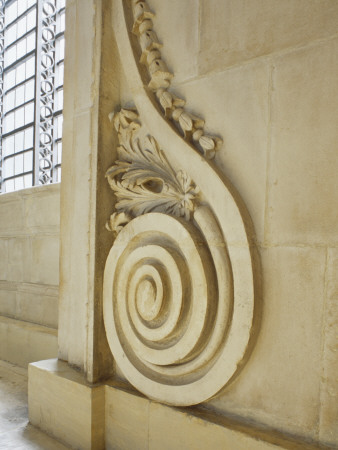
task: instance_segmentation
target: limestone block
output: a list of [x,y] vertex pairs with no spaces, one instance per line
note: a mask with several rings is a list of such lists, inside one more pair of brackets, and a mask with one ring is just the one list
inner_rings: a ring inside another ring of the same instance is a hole
[[321,328],[324,288],[324,278],[326,254],[325,249],[276,247],[262,250],[263,296],[262,315],[260,331],[251,357],[236,380],[224,390],[222,395],[210,402],[211,406],[215,407],[220,411],[238,415],[288,433],[318,439],[318,416],[320,400],[321,358],[322,332]]
[[82,450],[94,448],[98,450],[104,449],[104,386],[92,387],[87,385],[82,374],[69,367],[67,363],[53,359],[34,363],[29,365],[28,380],[29,419],[31,423],[70,446]]
[[16,312],[17,308],[16,301],[16,283],[12,283],[3,281],[4,282],[0,282],[0,314],[9,317],[16,317]]
[[[215,449],[260,450],[280,448],[275,438],[275,443],[265,442],[259,439],[257,436],[243,433],[238,430],[216,424],[201,418],[192,416],[188,413],[163,406],[152,402],[150,406],[149,425],[149,450],[170,450],[175,449],[179,450],[192,449],[196,450]],[[302,448],[295,445],[293,448]]]
[[202,114],[205,119],[208,133],[217,134],[223,137],[224,143],[221,149],[216,152],[215,163],[229,178],[244,200],[252,218],[258,240],[262,241],[264,230],[265,194],[266,186],[266,168],[268,137],[268,108],[269,66],[259,63],[255,63],[244,67],[237,68],[221,73],[211,75],[207,78],[202,78],[183,85],[174,86],[176,92],[182,97],[187,98],[187,106],[197,113]]
[[322,366],[323,364],[321,396],[320,421],[320,428],[319,432],[320,440],[333,446],[337,444],[338,440],[338,429],[337,425],[338,415],[338,360],[337,356],[338,350],[338,338],[337,334],[338,320],[338,249],[329,249],[328,254],[327,280],[326,291],[327,295],[324,319],[324,325],[323,334],[324,340]]
[[198,53],[199,11],[198,0],[187,0],[183,2],[179,0],[174,0],[167,3],[160,0],[150,0],[148,3],[151,10],[155,12],[154,27],[157,31],[158,39],[163,45],[161,51],[163,58],[168,66],[169,70],[175,74],[175,81],[178,82],[191,78],[197,75],[197,63],[196,54]]
[[8,271],[7,280],[10,281],[22,282],[24,280],[26,272],[24,265],[27,262],[25,257],[28,253],[29,247],[29,239],[25,238],[19,238],[18,237],[14,238],[8,239]]
[[0,197],[0,235],[10,235],[17,232],[21,230],[23,226],[23,205],[17,193],[10,193]]
[[57,229],[59,228],[60,214],[60,184],[46,185],[43,190],[39,189],[35,191],[34,190],[28,195],[24,197],[24,210],[25,224],[26,228],[34,230],[44,228],[48,228],[52,227]]
[[0,238],[0,280],[5,280],[7,279],[8,265],[8,240]]
[[[81,366],[83,362],[85,335],[87,312],[82,306],[83,302],[88,296],[88,268],[86,264],[89,252],[88,223],[90,204],[90,186],[88,178],[90,164],[91,140],[90,132],[91,126],[91,112],[85,112],[74,118],[74,129],[75,137],[73,147],[69,149],[74,152],[71,167],[77,167],[73,174],[68,173],[68,179],[63,176],[63,189],[67,187],[67,181],[74,186],[71,193],[67,190],[62,198],[61,213],[61,249],[62,261],[60,277],[60,303],[59,316],[61,327],[59,337],[60,352],[61,357]],[[70,347],[68,335],[75,333],[78,337]],[[76,311],[76,321],[69,322],[70,310]],[[68,299],[72,297],[72,304],[68,304]],[[82,280],[76,284],[74,280]],[[73,214],[68,214],[71,209]],[[76,229],[75,234],[71,231]]]
[[59,281],[59,235],[41,235],[31,237],[31,258],[29,262],[30,264],[30,280],[26,280],[35,283],[58,285]]
[[105,390],[105,443],[107,449],[129,449],[148,450],[148,437],[149,427],[148,423],[149,417],[149,409],[150,401],[136,394],[132,394],[106,385]]
[[[95,10],[94,2],[84,2],[81,0],[77,0],[76,7],[76,22],[82,24],[76,28],[75,40],[76,44],[76,56],[77,69],[87,67],[87,68],[94,67],[93,61],[100,58],[100,48],[99,46],[101,37],[99,33],[95,33],[96,22],[99,18]],[[92,81],[100,79],[97,71],[95,79],[91,70],[76,70],[75,74],[76,78],[72,84],[75,91],[75,110],[81,111],[88,109],[93,106],[95,99],[94,90],[97,84]]]
[[26,367],[28,363],[42,359],[54,357],[57,355],[57,334],[56,330],[33,324],[0,316],[0,359],[16,364],[20,366]]
[[28,284],[24,283],[18,286],[16,297],[17,308],[15,317],[19,319],[53,328],[57,328],[58,324],[58,288],[51,286]]
[[305,44],[309,42],[337,34],[338,6],[336,0],[321,0],[317,1],[299,0],[255,0],[250,2],[243,0],[232,0],[224,2],[223,0],[201,0],[201,19],[199,69],[201,74],[217,70],[221,70],[233,64],[238,64],[258,56],[264,55]]
[[338,210],[335,206],[338,200],[338,167],[337,148],[338,130],[335,119],[338,105],[337,71],[338,67],[338,38],[331,41],[278,58],[274,65],[272,105],[272,135],[267,217],[266,239],[268,243],[281,244],[338,244],[337,224],[338,220]]

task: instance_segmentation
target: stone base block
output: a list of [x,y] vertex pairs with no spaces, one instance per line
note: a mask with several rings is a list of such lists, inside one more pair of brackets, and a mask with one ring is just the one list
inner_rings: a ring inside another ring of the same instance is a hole
[[279,433],[248,425],[233,419],[222,417],[197,407],[191,408],[174,408],[151,401],[132,389],[127,384],[115,382],[91,386],[85,380],[83,375],[70,367],[67,363],[55,359],[29,364],[29,418],[31,423],[69,446],[79,449],[159,450],[203,450],[207,448],[239,450],[265,450],[281,448],[292,449],[314,449],[318,446],[288,438]]
[[100,450],[105,448],[104,441],[104,386],[92,387],[87,384],[82,374],[72,369],[67,363],[53,359],[30,364],[28,374],[28,393],[29,419],[32,424],[64,443],[77,449],[95,449]]
[[55,358],[58,352],[57,335],[57,330],[43,326],[1,316],[0,317],[0,359],[26,368],[30,362],[37,361],[48,358]]

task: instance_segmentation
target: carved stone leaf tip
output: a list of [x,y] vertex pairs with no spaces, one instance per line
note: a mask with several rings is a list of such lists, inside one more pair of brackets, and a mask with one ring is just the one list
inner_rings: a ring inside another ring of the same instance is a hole
[[118,233],[122,226],[133,217],[150,212],[162,212],[189,220],[195,208],[199,190],[187,173],[181,170],[175,172],[155,139],[151,136],[147,137],[143,146],[134,134],[140,127],[136,110],[121,109],[121,112],[115,113],[112,118],[114,126],[118,133],[119,145],[118,150],[118,158],[113,166],[109,168],[106,174],[108,181],[118,200],[115,206],[119,214],[113,213],[106,228]]

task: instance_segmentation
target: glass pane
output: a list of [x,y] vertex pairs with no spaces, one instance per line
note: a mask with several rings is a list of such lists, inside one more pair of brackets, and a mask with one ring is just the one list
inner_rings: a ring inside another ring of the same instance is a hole
[[14,161],[14,165],[15,175],[17,175],[23,173],[23,154],[22,154],[15,156]]
[[31,6],[36,4],[36,0],[27,0],[27,8],[31,7]]
[[35,32],[33,32],[27,36],[27,53],[35,49]]
[[16,24],[13,24],[11,27],[6,30],[5,35],[5,47],[6,47],[12,43],[16,40]]
[[14,191],[14,180],[9,180],[5,182],[5,192],[10,192]]
[[25,149],[34,147],[33,146],[33,127],[29,127],[31,128],[26,129],[24,133],[25,133]]
[[15,190],[23,189],[24,187],[24,177],[19,177],[15,179],[14,178]]
[[63,90],[61,90],[57,92],[57,102],[56,109],[58,110],[62,110],[63,108]]
[[28,60],[27,59],[25,66],[26,64],[26,78],[29,78],[34,75],[35,71],[35,57],[33,57]]
[[17,45],[17,59],[19,59],[25,55],[26,53],[26,38],[23,38]]
[[[26,26],[27,20],[26,16],[20,20],[18,21],[17,26],[17,38],[21,37],[22,35],[26,33]],[[20,1],[21,3],[21,0]]]
[[27,7],[27,0],[19,0],[18,5],[18,15],[20,15],[24,12],[26,11]]
[[25,124],[27,124],[34,121],[34,103],[32,102],[25,106]]
[[3,140],[3,156],[7,156],[14,153],[14,136],[10,136]]
[[16,89],[16,97],[15,95],[16,102],[15,102],[17,107],[18,106],[23,103],[24,103],[25,99],[24,100],[25,94],[25,86],[23,85]]
[[35,27],[36,21],[36,12],[34,8],[27,16],[27,31],[28,31]]
[[13,4],[5,8],[5,22],[6,26],[12,22],[17,16],[17,0],[13,2]]
[[5,67],[7,67],[16,61],[16,47],[14,44],[14,46],[7,50],[4,55],[4,63]]
[[15,91],[12,91],[5,95],[4,100],[4,112],[6,112],[14,108],[15,104]]
[[23,131],[18,133],[15,136],[15,152],[18,152],[23,150],[24,148],[24,133]]
[[24,184],[25,188],[32,187],[32,177],[33,179],[32,175],[25,175],[24,178]]
[[14,158],[12,157],[7,159],[4,162],[4,178],[6,178],[10,177],[14,175]]
[[59,142],[57,145],[57,164],[61,164],[62,156],[62,142]]
[[62,131],[63,117],[61,114],[58,118],[57,123],[57,138],[63,137],[62,136]]
[[21,63],[16,69],[16,82],[17,84],[21,82],[25,79],[25,63]]
[[34,97],[34,79],[26,83],[25,88],[25,100],[26,102],[33,99]]
[[27,172],[32,170],[33,168],[33,151],[29,151],[29,152],[24,153],[24,172]]
[[5,133],[12,131],[14,127],[14,113],[10,113],[5,117],[4,124],[4,129]]
[[11,88],[15,85],[15,70],[16,69],[12,70],[6,74],[5,74],[4,78],[5,86],[5,90],[7,90]]
[[24,125],[24,108],[19,108],[19,109],[15,111],[15,127],[18,128]]

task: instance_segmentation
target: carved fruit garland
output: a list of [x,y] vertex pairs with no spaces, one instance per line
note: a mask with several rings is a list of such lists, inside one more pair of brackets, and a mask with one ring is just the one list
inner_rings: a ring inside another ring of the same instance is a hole
[[111,217],[106,226],[108,230],[113,231],[117,234],[122,228],[127,223],[134,217],[150,212],[161,212],[189,220],[197,202],[198,187],[192,181],[187,173],[181,170],[176,173],[171,166],[157,142],[152,136],[147,136],[143,147],[135,135],[140,126],[137,112],[133,110],[123,109],[118,113],[112,116],[115,128],[118,133],[119,145],[117,150],[118,158],[114,165],[107,170],[106,177],[118,200],[115,206],[117,211]]
[[164,111],[165,117],[174,122],[181,131],[185,139],[193,144],[206,158],[210,159],[214,157],[216,151],[222,146],[222,139],[214,136],[209,136],[204,133],[204,120],[188,112],[184,109],[185,101],[168,91],[172,79],[174,75],[170,73],[166,65],[161,56],[160,49],[162,45],[159,41],[153,27],[152,19],[156,15],[150,10],[146,1],[140,0],[133,0],[134,23],[132,32],[138,37],[142,52],[140,62],[147,67],[150,76],[150,80],[148,86],[155,94],[160,104]]

